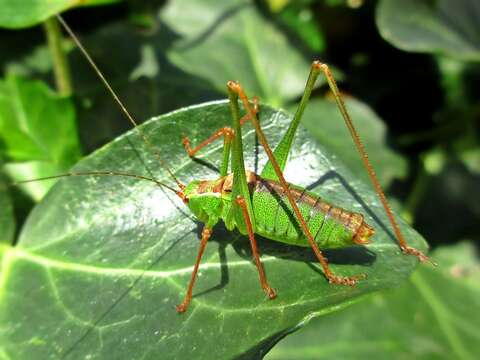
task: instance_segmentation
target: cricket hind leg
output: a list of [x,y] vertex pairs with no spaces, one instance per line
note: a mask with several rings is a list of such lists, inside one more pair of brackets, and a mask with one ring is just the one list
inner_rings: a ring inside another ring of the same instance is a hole
[[[361,279],[365,278],[367,276],[363,274],[356,276],[345,277],[334,275],[330,269],[327,259],[325,258],[314,239],[296,203],[285,179],[282,171],[269,145],[256,117],[251,108],[247,97],[242,88],[237,82],[230,81],[228,84],[229,89],[234,93],[236,93],[241,100],[247,112],[251,114],[251,120],[259,140],[267,154],[276,176],[282,187],[293,210],[301,228],[322,267],[324,274],[330,283],[353,286]],[[316,70],[312,66],[312,71]]]
[[176,306],[176,310],[178,313],[182,313],[186,311],[191,301],[193,288],[195,283],[200,262],[204,252],[208,240],[211,236],[212,232],[211,228],[210,228],[205,225],[202,231],[201,239],[201,243],[199,249],[194,267],[189,284],[187,290],[186,294],[183,301],[180,305]]
[[353,124],[335,80],[328,66],[318,61],[314,61],[311,67],[317,69],[323,72],[327,80],[329,87],[333,94],[338,107],[358,151],[369,176],[372,184],[384,208],[390,222],[396,235],[398,243],[404,254],[409,254],[417,257],[422,262],[429,260],[432,261],[419,250],[408,245],[393,214],[379,182],[376,174],[368,158],[368,155]]
[[236,202],[240,207],[242,211],[245,221],[252,250],[252,252],[259,275],[260,281],[261,286],[270,299],[274,299],[276,297],[276,293],[274,289],[270,287],[267,281],[264,269],[262,264],[260,260],[260,255],[257,248],[257,245],[252,226],[244,198],[239,195],[236,200]]

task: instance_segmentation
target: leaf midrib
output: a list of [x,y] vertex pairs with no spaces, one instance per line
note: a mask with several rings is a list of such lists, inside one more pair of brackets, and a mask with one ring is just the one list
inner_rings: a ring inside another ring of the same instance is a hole
[[[48,270],[54,268],[66,271],[80,272],[105,276],[117,276],[146,277],[170,280],[175,276],[180,276],[192,273],[193,266],[168,271],[116,268],[107,268],[76,263],[69,263],[62,261],[53,259],[25,251],[17,247],[11,247],[7,245],[0,245],[0,254],[3,254],[2,261],[0,268],[0,299],[2,298],[10,275],[10,271],[16,260],[25,260],[35,264],[39,265]],[[213,310],[231,313],[243,313],[252,311],[251,307],[239,308],[230,308],[218,307],[214,305],[205,303],[196,299],[197,305]],[[289,307],[303,305],[318,301],[318,298],[309,299],[289,304],[284,304],[258,308],[254,311],[275,311]],[[199,270],[219,269],[223,266],[219,261],[200,264]],[[245,266],[252,267],[251,260],[241,260],[228,262],[229,267]],[[279,259],[274,256],[262,256],[262,263],[268,263]],[[396,244],[378,244],[374,248],[396,248]],[[331,296],[336,296],[336,294],[322,294],[318,296],[324,300]]]

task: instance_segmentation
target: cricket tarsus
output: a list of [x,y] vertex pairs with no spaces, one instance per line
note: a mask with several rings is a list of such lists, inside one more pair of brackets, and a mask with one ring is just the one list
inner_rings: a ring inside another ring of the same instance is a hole
[[159,153],[144,133],[138,126],[138,124],[120,99],[107,80],[102,72],[93,60],[88,52],[75,34],[61,16],[57,14],[57,18],[72,39],[85,57],[93,69],[126,117],[141,136],[144,142],[156,157],[163,169],[165,169],[170,176],[181,190],[185,189],[185,185],[180,182],[162,159]]

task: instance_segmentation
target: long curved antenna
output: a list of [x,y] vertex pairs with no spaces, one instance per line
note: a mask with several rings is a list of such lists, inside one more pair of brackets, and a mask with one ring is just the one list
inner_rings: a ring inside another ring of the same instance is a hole
[[177,194],[180,192],[175,189],[155,179],[147,177],[140,175],[118,172],[108,171],[102,171],[98,172],[73,172],[55,175],[43,177],[32,179],[24,180],[11,183],[10,186],[16,186],[32,182],[47,180],[65,177],[76,176],[120,176],[134,178],[140,180],[145,180],[150,181],[154,183],[159,186],[164,187],[172,191]]
[[176,183],[178,187],[182,190],[186,187],[180,182],[166,165],[162,159],[159,153],[145,135],[143,131],[139,128],[137,123],[122,102],[108,82],[105,77],[80,41],[65,21],[60,15],[56,15],[58,20],[76,44],[96,73],[116,102],[126,117],[138,132],[144,141],[153,153],[157,158],[160,164],[168,173]]

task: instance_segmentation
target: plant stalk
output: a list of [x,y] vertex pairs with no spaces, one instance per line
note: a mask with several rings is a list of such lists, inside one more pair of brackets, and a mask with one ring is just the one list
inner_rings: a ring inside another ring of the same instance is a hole
[[51,17],[44,22],[44,28],[46,35],[49,49],[51,54],[57,91],[64,96],[70,96],[72,93],[72,85],[70,69],[64,47],[62,43],[63,37],[57,20],[55,17]]

